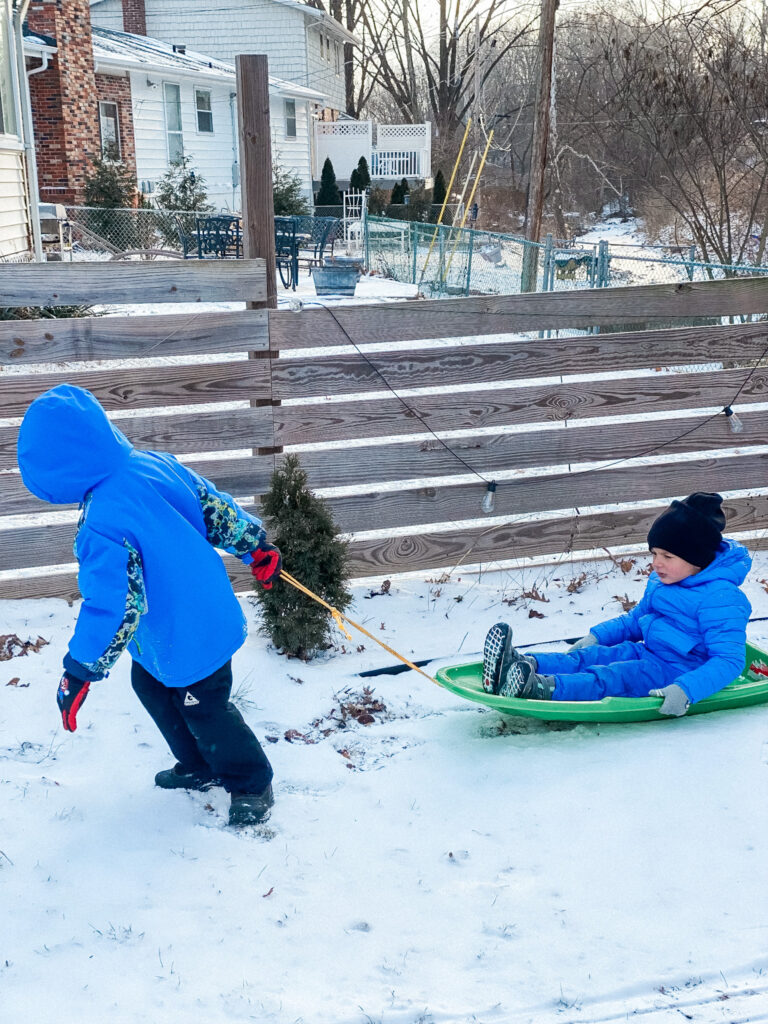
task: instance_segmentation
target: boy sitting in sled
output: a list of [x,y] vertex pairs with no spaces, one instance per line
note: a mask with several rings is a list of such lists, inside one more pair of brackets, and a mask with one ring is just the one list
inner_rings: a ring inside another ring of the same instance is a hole
[[598,624],[565,653],[520,654],[512,645],[511,629],[507,623],[496,623],[485,637],[482,684],[489,693],[537,700],[592,701],[608,696],[635,697],[657,696],[665,698],[659,712],[671,716],[684,716],[690,704],[711,695],[729,684],[743,669],[746,653],[746,627],[752,607],[739,588],[751,566],[751,557],[740,543],[721,537],[725,522],[720,495],[700,492],[673,503],[652,525],[648,535],[653,568],[640,603],[630,612]]

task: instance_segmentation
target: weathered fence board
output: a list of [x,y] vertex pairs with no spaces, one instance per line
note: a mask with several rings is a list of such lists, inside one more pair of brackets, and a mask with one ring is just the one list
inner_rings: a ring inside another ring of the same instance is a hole
[[[219,488],[236,496],[255,496],[263,494],[268,486],[274,467],[274,456],[257,456],[252,457],[197,460],[190,458],[183,459],[184,464],[213,481]],[[24,486],[18,473],[0,473],[0,516],[35,514],[76,508],[75,505],[51,505],[35,497]]]
[[597,325],[608,325],[680,318],[736,316],[768,313],[768,277],[602,289],[463,298],[334,308],[332,314],[323,308],[298,312],[270,311],[270,335],[272,347],[276,350],[349,344],[347,333],[358,344],[515,332],[527,330],[570,328],[576,329]]
[[404,442],[331,450],[301,452],[302,465],[313,487],[357,486],[361,489],[369,484],[466,474],[474,470],[487,479],[501,471],[587,462],[654,456],[662,447],[665,454],[768,444],[768,413],[740,413],[745,429],[743,440],[737,441],[729,429],[726,417],[721,414],[704,424],[698,417],[674,418],[637,423],[552,429],[533,433],[523,432],[476,436],[450,439],[451,448],[459,454],[470,469],[437,440]]
[[[665,506],[660,505],[650,509],[633,509],[600,514],[531,521],[501,526],[484,526],[473,530],[448,533],[429,533],[378,540],[353,541],[350,545],[350,567],[353,577],[386,576],[398,572],[483,564],[488,568],[498,561],[565,553],[619,548],[629,544],[645,544],[648,528]],[[58,574],[47,573],[15,579],[0,580],[0,598],[61,597],[71,601],[79,596],[74,572]],[[724,501],[729,534],[747,530],[768,530],[768,496],[757,496]],[[252,578],[247,568],[233,558],[227,558],[225,563],[236,590],[243,593],[251,591]],[[768,533],[746,542],[751,551],[768,547]]]
[[312,398],[421,387],[443,387],[497,382],[542,377],[603,372],[608,366],[612,370],[642,369],[728,361],[755,363],[768,350],[768,324],[758,324],[750,331],[729,332],[714,328],[700,334],[696,348],[691,347],[689,338],[674,337],[678,332],[640,332],[636,334],[583,336],[546,340],[530,339],[392,352],[361,353],[351,350],[343,355],[276,360],[273,366],[273,388],[276,399]]
[[154,407],[160,408],[210,403],[221,403],[269,397],[269,365],[266,359],[242,360],[220,363],[208,363],[185,366],[173,365],[124,369],[120,368],[89,371],[69,371],[0,377],[0,408],[6,417],[22,417],[30,402],[44,391],[64,383],[75,385],[90,390],[108,411]]
[[392,394],[385,398],[283,405],[275,409],[276,445],[304,444],[309,437],[318,442],[402,435],[435,431],[474,429],[678,410],[724,406],[747,380],[738,398],[739,404],[768,401],[768,368],[759,368],[749,378],[750,370],[741,368],[701,373],[658,374],[621,380],[569,382],[513,388],[485,388],[470,392],[408,396],[406,406]]
[[[638,502],[711,489],[714,480],[722,491],[768,487],[768,454],[762,453],[646,466],[580,471],[497,482],[494,516],[508,516],[600,505]],[[487,487],[480,481],[470,484],[438,487],[402,488],[356,496],[326,499],[339,526],[345,532],[372,531],[407,525],[417,526],[475,519],[481,516],[481,502]],[[493,526],[493,518],[487,517],[487,526]]]
[[0,306],[50,306],[70,304],[103,304],[263,300],[266,296],[266,281],[264,260],[200,260],[157,262],[122,262],[118,265],[108,262],[0,264]]
[[[74,561],[73,542],[76,531],[76,522],[14,527],[2,531],[3,543],[0,547],[0,571],[60,565],[64,565]],[[254,507],[246,504],[245,508],[252,511]]]
[[237,310],[201,312],[139,316],[89,317],[69,319],[44,319],[0,322],[0,365],[12,366],[30,363],[48,363],[91,360],[125,359],[254,351],[269,348],[266,311]]
[[[178,455],[246,449],[270,446],[273,435],[271,409],[267,407],[256,409],[240,409],[221,412],[198,412],[167,416],[159,415],[142,416],[117,420],[116,424],[137,447],[166,451]],[[19,427],[0,427],[0,469],[13,469],[16,465],[16,441]]]
[[[350,547],[351,572],[355,576],[389,575],[396,572],[470,565],[481,563],[487,565],[503,560],[618,547],[645,542],[650,525],[663,509],[662,505],[649,509],[634,509],[584,516],[575,516],[444,533],[427,533],[376,540],[353,541]],[[758,496],[723,502],[730,534],[743,530],[768,529],[768,496]],[[757,541],[749,540],[748,547],[756,549],[768,546],[768,538],[762,537]]]

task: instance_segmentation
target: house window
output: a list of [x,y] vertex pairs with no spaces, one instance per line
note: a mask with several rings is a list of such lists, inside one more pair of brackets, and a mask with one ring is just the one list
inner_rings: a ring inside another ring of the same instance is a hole
[[195,89],[195,100],[197,119],[197,130],[201,133],[213,133],[213,123],[211,93],[209,90],[199,89]]
[[108,159],[119,160],[121,155],[118,109],[117,103],[102,101],[99,105],[99,116],[101,143],[102,156]]
[[341,46],[339,42],[335,41],[334,46],[335,70],[338,75],[341,71]]
[[297,138],[296,113],[296,101],[292,99],[286,99],[284,102],[285,128],[285,134],[286,138]]
[[12,70],[11,60],[12,60],[8,28],[5,16],[5,10],[3,6],[0,10],[0,134],[6,133],[12,135],[16,134],[16,129],[14,103],[14,97],[11,74]]
[[184,155],[182,127],[180,85],[165,82],[164,87],[165,115],[168,154],[169,164],[180,164]]

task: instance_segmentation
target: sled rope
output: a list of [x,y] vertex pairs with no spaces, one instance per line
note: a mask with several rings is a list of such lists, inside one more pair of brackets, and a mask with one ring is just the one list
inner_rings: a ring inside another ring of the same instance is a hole
[[294,587],[308,597],[319,603],[329,611],[339,629],[350,642],[354,639],[345,626],[345,622],[375,642],[390,654],[397,658],[411,669],[422,675],[436,685],[440,685],[436,679],[425,672],[417,665],[379,639],[360,624],[345,615],[302,584],[285,570],[281,570],[280,578]]

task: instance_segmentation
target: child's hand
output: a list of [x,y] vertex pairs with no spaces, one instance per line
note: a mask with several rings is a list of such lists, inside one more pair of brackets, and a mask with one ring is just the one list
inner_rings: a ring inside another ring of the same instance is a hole
[[275,546],[265,542],[252,552],[251,573],[260,582],[265,589],[271,589],[274,579],[279,576],[282,566],[282,560],[280,550]]
[[62,716],[62,721],[64,729],[72,732],[76,731],[77,726],[76,719],[77,714],[89,691],[90,682],[80,680],[64,674],[61,679],[57,692],[57,703]]
[[650,690],[648,696],[660,697],[665,699],[659,710],[660,714],[677,717],[683,716],[690,705],[690,701],[684,690],[677,684],[673,683],[663,688]]
[[598,644],[597,638],[590,632],[584,637],[578,640],[569,647],[569,652],[571,652]]

